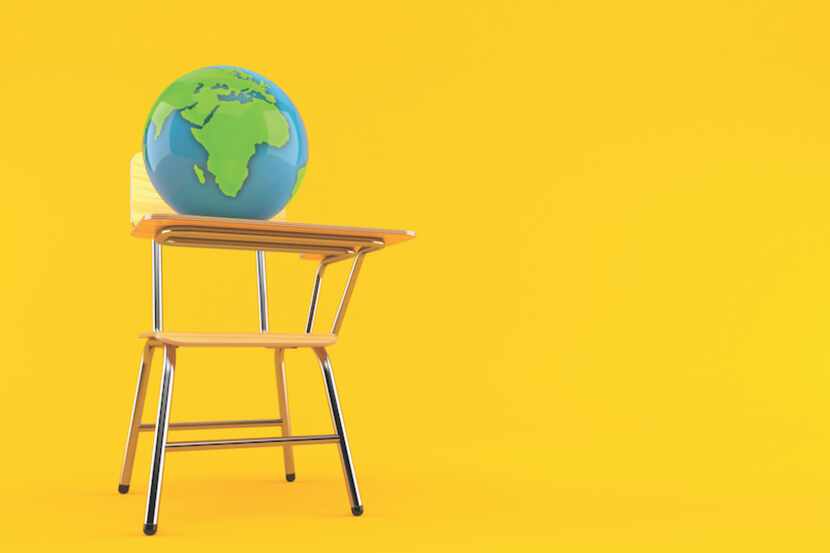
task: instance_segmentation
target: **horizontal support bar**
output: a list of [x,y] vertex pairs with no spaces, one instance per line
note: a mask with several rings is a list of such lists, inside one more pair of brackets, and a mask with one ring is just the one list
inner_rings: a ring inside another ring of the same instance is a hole
[[340,439],[337,435],[310,435],[308,436],[296,436],[274,437],[242,439],[209,440],[199,441],[189,441],[167,442],[166,449],[171,451],[180,450],[220,449],[262,447],[290,445],[297,445],[319,443],[338,443]]
[[260,241],[219,240],[207,239],[200,240],[189,238],[168,237],[159,241],[162,245],[209,248],[220,249],[257,250],[274,251],[288,253],[331,255],[353,255],[355,250],[343,247],[304,246],[283,243]]
[[364,247],[372,245],[383,246],[385,243],[382,237],[358,236],[295,232],[290,232],[274,230],[255,230],[224,227],[188,226],[176,225],[163,228],[158,231],[156,238],[172,235],[188,236],[192,238],[218,237],[223,238],[254,240],[260,239],[273,241],[277,240],[295,244],[332,245],[354,247]]
[[[262,427],[281,426],[283,423],[282,419],[255,419],[251,420],[234,420],[212,421],[203,421],[183,422],[169,423],[168,430],[190,430],[205,429],[228,428],[241,428]],[[155,429],[155,423],[146,423],[139,426],[139,431],[150,431]]]
[[380,248],[385,245],[382,238],[314,234],[276,231],[256,231],[243,229],[183,226],[171,226],[159,230],[155,238],[162,245],[238,249],[250,249],[288,252],[329,256],[353,256],[357,250],[371,247]]

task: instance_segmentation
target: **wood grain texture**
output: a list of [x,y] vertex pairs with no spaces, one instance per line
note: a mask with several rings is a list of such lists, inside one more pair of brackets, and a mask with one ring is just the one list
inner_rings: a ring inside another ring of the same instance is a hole
[[147,339],[152,343],[158,345],[168,345],[178,347],[255,347],[278,348],[321,347],[332,345],[336,342],[337,336],[329,334],[310,334],[300,333],[294,334],[272,333],[210,333],[204,332],[198,333],[176,332],[146,332],[141,334],[140,338]]

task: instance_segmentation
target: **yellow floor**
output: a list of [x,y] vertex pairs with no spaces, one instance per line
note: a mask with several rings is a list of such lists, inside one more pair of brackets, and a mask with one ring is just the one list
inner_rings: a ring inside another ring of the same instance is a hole
[[[731,462],[718,471],[715,460],[701,471],[684,474],[658,470],[656,463],[646,470],[623,448],[616,459],[588,444],[570,454],[561,446],[542,444],[544,461],[511,463],[511,452],[479,443],[481,458],[465,457],[464,450],[394,449],[358,465],[367,513],[359,519],[350,515],[334,446],[298,448],[298,480],[288,485],[281,477],[281,457],[277,449],[177,453],[169,456],[159,534],[147,538],[140,533],[145,497],[148,436],[144,439],[133,489],[126,497],[116,493],[117,454],[83,468],[71,460],[79,451],[66,451],[68,474],[59,474],[57,464],[43,481],[18,481],[19,487],[4,491],[0,543],[12,544],[21,551],[38,544],[45,549],[58,544],[82,551],[146,549],[151,542],[155,551],[222,550],[239,546],[270,548],[295,547],[308,551],[598,551],[823,551],[830,543],[825,526],[830,486],[826,477],[815,474],[774,474],[774,467],[746,466],[744,473]],[[408,471],[384,467],[384,462],[407,466]]]

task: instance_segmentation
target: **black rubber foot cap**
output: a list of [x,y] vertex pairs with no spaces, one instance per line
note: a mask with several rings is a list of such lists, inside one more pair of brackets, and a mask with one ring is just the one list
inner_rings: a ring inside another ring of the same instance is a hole
[[157,530],[157,525],[153,524],[145,524],[143,529],[144,533],[145,534],[149,536],[155,534]]
[[118,492],[121,494],[125,494],[128,493],[130,485],[119,484],[118,488]]
[[363,506],[359,506],[357,507],[352,507],[352,514],[355,516],[360,516],[363,514],[364,510],[363,511]]
[[286,474],[286,480],[289,482],[293,482],[296,478],[296,477],[295,473],[290,473]]

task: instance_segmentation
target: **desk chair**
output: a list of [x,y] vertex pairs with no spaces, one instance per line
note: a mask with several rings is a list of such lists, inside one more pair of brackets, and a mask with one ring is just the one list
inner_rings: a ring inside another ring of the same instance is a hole
[[[131,160],[131,206],[132,236],[152,240],[152,331],[141,334],[144,343],[118,491],[123,494],[128,493],[140,431],[154,431],[154,437],[144,532],[148,535],[156,534],[165,455],[169,451],[282,446],[286,479],[289,483],[295,479],[293,445],[337,443],[353,515],[361,516],[363,509],[340,404],[327,348],[336,343],[365,255],[414,237],[411,231],[316,225],[285,222],[283,213],[268,221],[179,215],[172,212],[155,192],[145,172],[141,153]],[[163,329],[162,290],[162,246],[172,246],[251,250],[255,252],[260,327],[257,333],[199,333],[171,332]],[[280,418],[274,419],[169,422],[177,349],[190,347],[266,348],[273,351]],[[270,333],[268,321],[265,251],[294,253],[319,262],[313,284],[305,333]],[[299,436],[292,434],[285,375],[284,350],[305,347],[313,351],[321,366],[333,424],[333,433]],[[321,334],[313,331],[323,273],[328,265],[351,259],[352,265],[330,332]],[[281,436],[259,438],[168,441],[168,430],[255,428],[280,427]],[[162,352],[163,367],[156,420],[152,423],[141,423],[151,364],[156,348]]]

